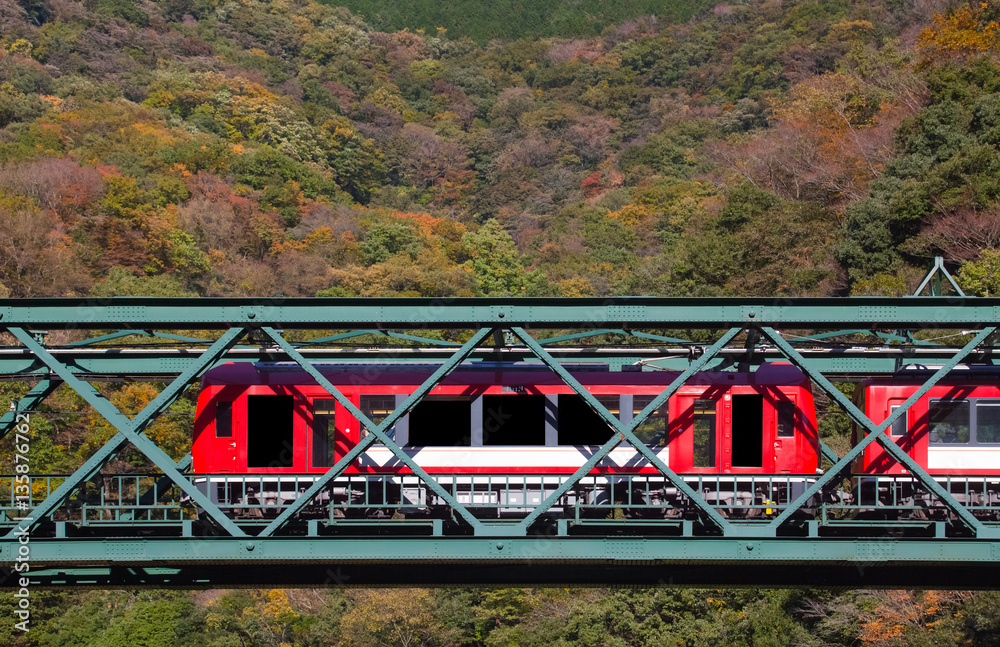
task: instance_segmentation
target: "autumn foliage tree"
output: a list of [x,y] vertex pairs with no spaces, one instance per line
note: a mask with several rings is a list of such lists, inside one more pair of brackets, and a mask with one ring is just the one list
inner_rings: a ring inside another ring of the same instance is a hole
[[989,52],[1000,52],[1000,8],[993,2],[984,2],[980,0],[973,0],[947,13],[935,14],[932,25],[921,32],[919,40],[925,58],[924,63],[955,58],[965,58]]
[[341,619],[341,626],[345,647],[416,647],[440,642],[443,629],[434,613],[433,600],[430,592],[424,589],[374,589],[360,591],[354,596],[354,608]]

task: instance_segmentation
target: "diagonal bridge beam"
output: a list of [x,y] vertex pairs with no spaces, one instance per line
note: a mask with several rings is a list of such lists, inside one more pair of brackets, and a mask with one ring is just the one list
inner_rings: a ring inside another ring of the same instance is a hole
[[[131,420],[89,383],[81,379],[56,359],[28,333],[22,328],[7,329],[56,375],[71,387],[118,430],[117,434],[110,440],[27,515],[26,520],[21,527],[31,529],[65,502],[76,489],[96,475],[126,444],[131,443],[144,454],[216,522],[234,536],[246,535],[225,513],[180,472],[172,459],[142,432],[164,410],[177,399],[190,382],[198,377],[228,351],[245,333],[244,328],[233,328],[225,333],[201,355],[200,360],[183,372]],[[18,531],[16,526],[4,538],[11,541]]]
[[725,536],[733,535],[738,531],[691,488],[648,447],[635,435],[634,430],[667,401],[691,376],[702,368],[740,332],[740,328],[731,329],[709,348],[648,405],[627,424],[623,424],[566,370],[535,340],[521,328],[515,326],[511,331],[528,346],[537,357],[556,373],[569,386],[617,433],[609,440],[537,507],[517,524],[522,533],[585,476],[618,445],[624,440],[630,444],[681,492],[714,524],[722,530]]
[[824,486],[842,473],[872,443],[877,442],[892,456],[958,516],[960,520],[980,537],[990,534],[990,530],[959,502],[904,451],[885,431],[917,401],[995,331],[995,327],[984,328],[880,424],[876,424],[842,393],[823,375],[811,367],[805,359],[771,327],[761,327],[762,333],[780,349],[787,359],[806,373],[815,384],[840,405],[851,419],[865,430],[866,437],[858,443],[808,488],[768,525],[774,531],[812,497],[819,493]]
[[469,524],[477,534],[485,527],[471,512],[405,453],[402,449],[386,432],[433,388],[465,359],[485,340],[493,334],[494,328],[482,328],[454,353],[451,358],[435,371],[400,405],[380,423],[376,424],[361,411],[333,384],[272,327],[262,327],[263,331],[322,387],[341,404],[362,424],[371,432],[349,451],[332,467],[301,494],[284,511],[259,533],[260,538],[271,536],[297,514],[377,440],[381,441],[394,455]]
[[15,426],[23,412],[33,410],[59,387],[61,381],[48,379],[42,379],[28,393],[24,398],[14,401],[11,410],[0,416],[0,439],[4,438]]

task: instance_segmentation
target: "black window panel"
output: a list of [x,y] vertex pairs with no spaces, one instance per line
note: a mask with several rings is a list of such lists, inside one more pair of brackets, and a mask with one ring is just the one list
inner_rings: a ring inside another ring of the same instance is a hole
[[777,423],[777,436],[780,438],[787,438],[794,437],[795,433],[795,403],[790,401],[779,401],[776,403]]
[[447,400],[441,401],[423,400],[409,413],[409,439],[408,446],[469,446],[471,442],[471,402],[467,400]]
[[545,445],[545,397],[538,395],[488,395],[483,397],[483,445]]
[[294,459],[293,430],[293,397],[289,395],[249,395],[247,399],[247,467],[278,468],[292,467]]
[[335,430],[334,424],[336,400],[330,399],[318,399],[313,401],[313,406],[312,467],[330,467],[334,464],[333,459],[333,447],[332,437]]
[[[558,395],[558,445],[603,445],[611,438],[614,433],[612,429],[586,402],[583,398],[576,394]],[[613,399],[598,397],[599,401],[614,412],[618,408],[617,397]],[[613,409],[608,405],[615,404]]]
[[732,399],[732,467],[762,467],[763,461],[763,399],[762,395],[734,395]]
[[215,423],[216,431],[216,436],[220,438],[229,438],[233,436],[232,425],[232,402],[220,401],[216,401],[216,419]]

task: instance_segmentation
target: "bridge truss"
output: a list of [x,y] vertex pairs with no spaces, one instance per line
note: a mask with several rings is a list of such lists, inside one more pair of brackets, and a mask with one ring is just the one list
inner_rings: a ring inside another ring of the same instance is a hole
[[[602,299],[299,299],[277,300],[120,298],[105,300],[46,299],[0,301],[0,379],[34,383],[29,393],[0,418],[1,447],[11,466],[39,405],[62,383],[71,388],[118,431],[73,474],[9,474],[0,478],[0,564],[13,567],[28,545],[32,582],[44,586],[169,586],[435,584],[571,584],[994,587],[1000,568],[1000,505],[959,496],[977,483],[932,477],[882,432],[948,373],[992,368],[996,363],[1000,299],[955,297],[816,299],[673,299],[637,297]],[[551,484],[542,500],[512,517],[479,502],[453,477],[427,472],[387,434],[396,422],[462,361],[529,360],[549,367],[617,433],[569,475],[482,475],[524,491],[528,477]],[[223,361],[295,361],[372,432],[324,475],[302,475],[294,501],[234,505],[213,500],[191,472],[190,456],[176,462],[143,432],[209,368]],[[745,371],[774,360],[794,363],[865,432],[863,440],[841,456],[823,445],[826,470],[780,500],[736,501],[713,476],[677,475],[635,435],[636,428],[699,370]],[[315,515],[317,495],[347,477],[374,499],[386,478],[343,473],[378,442],[408,468],[410,488],[444,503],[446,512],[434,518],[407,518],[401,505],[378,499],[387,512],[380,518],[363,518],[343,509]],[[371,421],[312,365],[317,362],[388,360],[432,363],[424,383],[378,425]],[[679,377],[629,422],[621,422],[565,369],[567,361],[681,371]],[[603,503],[563,505],[581,483],[594,478],[591,469],[619,445],[632,445],[660,474],[660,484],[681,492],[686,508],[674,514],[633,498],[651,479],[622,474],[607,477],[612,496]],[[861,491],[850,475],[851,462],[871,443],[879,443],[936,502],[933,515],[902,499],[886,510],[845,492]],[[873,423],[833,383],[902,371],[922,373],[926,383],[885,421]],[[95,383],[128,380],[163,382],[163,391],[139,413],[127,416],[102,395]],[[143,453],[156,468],[149,474],[115,474],[107,465],[128,445]]]

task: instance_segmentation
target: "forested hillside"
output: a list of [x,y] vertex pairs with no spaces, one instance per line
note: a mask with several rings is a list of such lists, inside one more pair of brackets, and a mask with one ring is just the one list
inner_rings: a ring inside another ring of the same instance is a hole
[[[908,294],[939,254],[971,294],[996,295],[1000,281],[1000,3],[951,0],[757,0],[718,2],[355,2],[355,10],[301,0],[0,0],[0,296],[212,296],[789,295]],[[9,597],[0,598],[0,644],[58,646],[443,645],[992,645],[1000,641],[1000,613],[993,593],[687,591],[665,588],[646,591],[483,590],[34,593],[32,632],[16,632]],[[69,392],[59,390],[33,419],[32,466],[43,473],[71,471],[114,433]],[[174,458],[189,451],[193,404],[187,397],[147,433]],[[122,411],[137,411],[158,393],[154,384],[130,384],[102,390]],[[143,470],[146,459],[126,450],[111,465],[118,471]],[[0,390],[0,410],[26,389],[9,383]]]
[[604,27],[595,37],[475,41],[446,30],[379,32],[345,9],[306,1],[206,0],[5,0],[0,13],[0,220],[7,235],[0,244],[0,291],[11,296],[118,295],[666,295],[906,293],[934,255],[944,255],[974,292],[994,291],[1000,178],[996,5],[928,0],[761,2],[718,4],[681,24],[647,15]]
[[637,16],[654,15],[675,22],[687,20],[698,11],[716,4],[706,0],[674,0],[667,3],[655,0],[550,0],[546,2],[520,2],[516,0],[496,0],[489,2],[474,0],[453,0],[449,2],[427,2],[423,0],[347,0],[343,2],[323,2],[330,5],[346,7],[359,16],[372,28],[381,31],[398,31],[402,29],[433,31],[443,25],[451,37],[469,37],[482,45],[492,39],[508,39],[553,36],[567,38],[599,35],[607,25],[622,23]]
[[515,647],[639,647],[796,646],[947,647],[996,645],[1000,637],[997,593],[937,592],[854,592],[838,594],[804,591],[692,590],[664,587],[640,590],[495,589],[267,590],[257,591],[32,593],[33,619],[29,635],[11,631],[6,619],[14,612],[8,596],[0,600],[0,638],[4,644],[61,647]]

